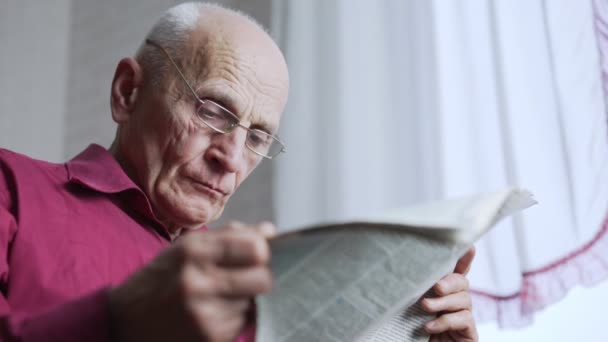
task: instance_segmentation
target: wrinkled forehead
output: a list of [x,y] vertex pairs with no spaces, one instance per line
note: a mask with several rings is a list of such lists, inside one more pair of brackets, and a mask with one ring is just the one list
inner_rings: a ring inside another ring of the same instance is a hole
[[279,57],[282,63],[282,56],[271,49],[264,50],[263,45],[268,43],[262,41],[259,45],[246,39],[250,37],[236,37],[226,34],[210,34],[205,30],[198,30],[192,33],[191,39],[183,54],[183,61],[194,87],[201,97],[206,97],[219,103],[253,125],[261,126],[271,132],[276,132],[287,97],[288,83],[280,64],[276,61]]

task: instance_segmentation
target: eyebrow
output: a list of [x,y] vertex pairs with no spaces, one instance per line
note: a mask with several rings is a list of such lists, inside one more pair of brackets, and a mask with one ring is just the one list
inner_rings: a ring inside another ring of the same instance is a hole
[[275,129],[268,122],[268,121],[261,119],[257,119],[259,120],[252,121],[250,128],[254,129],[258,129],[263,131],[272,135],[276,135]]

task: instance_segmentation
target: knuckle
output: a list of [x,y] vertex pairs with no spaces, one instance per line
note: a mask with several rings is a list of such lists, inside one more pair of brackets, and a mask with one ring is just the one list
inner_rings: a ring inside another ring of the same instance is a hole
[[443,296],[447,295],[447,289],[446,280],[444,279],[436,283],[434,287],[434,290],[437,296]]
[[474,320],[472,312],[469,310],[463,310],[462,312],[463,318],[467,324],[469,324],[473,323]]
[[429,298],[423,298],[420,304],[423,310],[427,312],[431,312],[433,311],[433,307],[432,302]]
[[244,258],[250,259],[249,255],[252,253],[252,244],[250,240],[246,235],[240,233],[238,234],[226,234],[221,236],[218,246],[221,260],[238,260]]
[[449,281],[457,283],[461,282],[465,279],[466,279],[463,275],[456,273],[452,273],[445,278],[449,280]]
[[275,233],[276,231],[277,230],[275,225],[269,221],[261,221],[263,222],[259,223],[258,228],[259,231],[266,235],[271,235]]
[[450,321],[448,317],[448,315],[442,315],[438,317],[437,320],[438,325],[442,327],[446,327],[450,326]]
[[470,283],[468,279],[469,278],[463,277],[465,276],[461,276],[461,280],[463,284],[463,288],[466,290],[468,290],[469,289]]
[[203,295],[212,292],[212,283],[209,281],[212,277],[207,277],[196,269],[194,266],[188,266],[183,269],[179,281],[179,290],[183,297],[188,298],[197,295]]
[[266,220],[259,222],[260,226],[263,226],[274,227],[274,224],[271,222],[267,220]]
[[472,307],[472,298],[468,292],[465,292],[465,304],[466,308],[470,310]]
[[268,261],[270,254],[269,248],[266,240],[262,237],[256,234],[248,234],[242,239],[240,248],[242,248],[245,255],[252,259],[250,260],[256,264],[260,263],[264,263]]
[[255,236],[253,240],[253,246],[254,256],[257,261],[261,263],[266,263],[270,258],[270,249],[266,240],[263,238],[259,236]]

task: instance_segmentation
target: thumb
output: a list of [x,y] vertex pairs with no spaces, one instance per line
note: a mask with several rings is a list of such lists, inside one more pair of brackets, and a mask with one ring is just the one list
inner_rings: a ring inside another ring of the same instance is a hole
[[475,255],[475,247],[473,247],[467,251],[467,253],[462,256],[458,261],[454,269],[454,273],[465,275],[469,272],[471,265]]

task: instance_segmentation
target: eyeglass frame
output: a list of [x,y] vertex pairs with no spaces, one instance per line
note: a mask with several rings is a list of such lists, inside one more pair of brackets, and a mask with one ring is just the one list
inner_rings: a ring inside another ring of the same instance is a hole
[[[276,157],[282,153],[286,153],[286,145],[280,140],[278,136],[269,133],[258,129],[253,129],[242,124],[239,117],[231,111],[214,101],[200,98],[194,89],[187,80],[181,70],[165,48],[151,39],[146,39],[145,43],[158,48],[163,52],[175,69],[195,99],[199,104],[197,107],[197,117],[207,126],[218,133],[225,134],[230,134],[238,127],[244,128],[247,132],[247,136],[254,130],[267,135],[273,140],[273,143],[278,143],[280,148],[274,155],[263,154],[255,150],[245,142],[245,146],[249,150],[257,155],[270,160]],[[206,102],[212,103],[231,117],[234,118],[234,122],[229,130],[221,130],[205,121],[198,113],[201,107]]]

